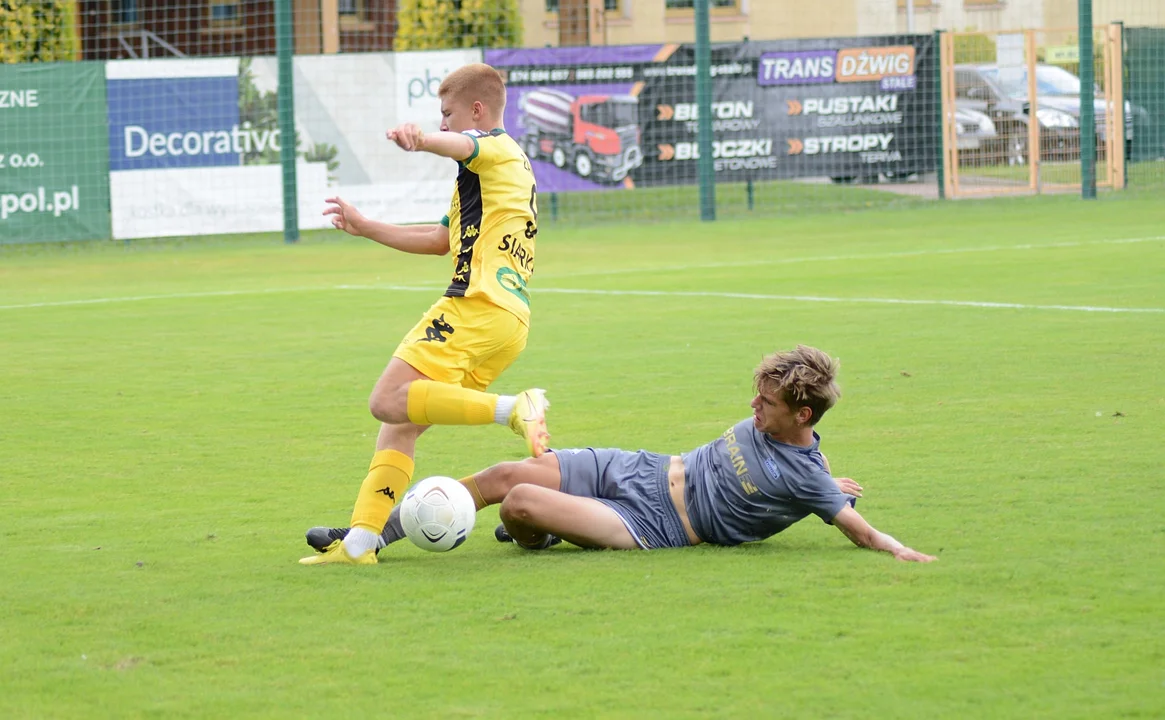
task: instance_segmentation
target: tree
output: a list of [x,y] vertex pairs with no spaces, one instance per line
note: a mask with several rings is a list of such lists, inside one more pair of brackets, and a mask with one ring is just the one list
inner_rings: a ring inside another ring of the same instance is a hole
[[[261,92],[256,85],[252,58],[240,58],[238,80],[240,125],[248,130],[280,132],[278,113],[278,91]],[[333,181],[337,178],[332,174],[339,166],[337,146],[326,143],[305,144],[297,130],[295,136],[296,154],[309,162],[325,162],[329,175],[329,180]],[[275,148],[273,144],[268,144],[264,149],[252,148],[244,153],[242,165],[258,165],[281,164],[282,158],[281,149]]]
[[398,26],[394,42],[394,50],[414,50],[481,47],[488,48],[520,46],[522,37],[521,17],[517,0],[401,0],[398,10]]
[[[256,85],[252,68],[252,58],[241,58],[239,65],[239,126],[249,130],[278,132],[280,128],[278,118],[278,92],[261,92]],[[254,147],[244,153],[243,165],[279,164],[281,160],[281,152],[268,144],[262,151]]]
[[71,61],[77,60],[81,52],[75,24],[76,0],[0,0],[0,63]]

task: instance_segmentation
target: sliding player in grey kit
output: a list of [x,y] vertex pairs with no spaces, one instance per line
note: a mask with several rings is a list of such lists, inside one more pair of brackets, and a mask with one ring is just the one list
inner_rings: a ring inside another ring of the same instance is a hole
[[[766,356],[754,374],[753,416],[734,425],[715,440],[681,456],[607,449],[554,450],[538,458],[498,464],[472,477],[486,504],[500,503],[504,528],[498,528],[498,537],[531,549],[545,548],[559,539],[587,548],[644,549],[691,546],[706,542],[725,546],[766,539],[813,513],[836,527],[858,546],[892,553],[898,560],[928,562],[937,558],[914,550],[871,527],[853,507],[862,487],[848,478],[833,479],[813,427],[841,395],[836,383],[837,361],[815,347],[799,346],[794,350]],[[384,538],[391,543],[402,535],[391,519]]]

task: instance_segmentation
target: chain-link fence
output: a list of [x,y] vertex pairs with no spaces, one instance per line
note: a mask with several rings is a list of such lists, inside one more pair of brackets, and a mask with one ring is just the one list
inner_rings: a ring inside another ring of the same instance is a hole
[[1128,27],[1124,33],[1124,68],[1125,98],[1130,109],[1132,128],[1127,176],[1130,187],[1153,189],[1165,193],[1165,27]]
[[[1074,29],[993,33],[949,33],[944,36],[944,107],[947,155],[946,190],[952,196],[1081,190],[1081,156],[1086,123]],[[1125,164],[1134,132],[1132,107],[1123,100],[1123,83],[1121,78],[1122,32],[1117,24],[1093,30],[1095,84],[1092,105],[1098,187],[1121,188],[1125,187]]]
[[[1080,181],[1080,142],[1068,96],[1079,91],[1075,31],[962,32],[957,24],[1070,23],[1076,0],[1041,0],[1042,14],[1029,17],[999,3],[914,1],[910,15],[903,0],[837,0],[808,7],[790,0],[710,0],[709,117],[700,117],[694,0],[286,0],[8,0],[0,1],[0,242],[277,231],[287,223],[305,229],[324,227],[323,198],[341,194],[377,220],[429,223],[443,216],[456,167],[436,157],[402,153],[384,139],[384,130],[407,120],[433,131],[440,122],[439,82],[453,69],[471,62],[490,62],[508,79],[504,127],[526,152],[536,173],[542,212],[551,223],[700,218],[700,176],[712,177],[718,217],[916,205],[942,197],[1064,187]],[[1096,0],[1097,159],[1102,185],[1138,188],[1162,184],[1165,125],[1165,54],[1155,8],[1125,16],[1142,24],[1111,27],[1112,15],[1135,7]],[[996,95],[969,98],[968,72]],[[710,157],[701,157],[700,123],[710,126]],[[285,43],[279,44],[277,9],[289,10]],[[290,73],[281,76],[278,49],[289,53]],[[284,153],[287,132],[294,133],[294,153]],[[950,99],[944,132],[943,81]],[[941,64],[944,42],[951,43],[947,69]]]

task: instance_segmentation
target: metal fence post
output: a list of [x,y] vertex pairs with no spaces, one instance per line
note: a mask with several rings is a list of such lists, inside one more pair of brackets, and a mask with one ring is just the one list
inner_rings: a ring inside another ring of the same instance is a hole
[[299,239],[296,160],[297,144],[294,116],[293,67],[293,18],[291,0],[276,0],[276,28],[278,75],[278,118],[281,142],[282,189],[284,241],[291,244]]
[[944,149],[943,144],[945,135],[944,130],[943,94],[942,85],[943,75],[942,30],[937,28],[934,32],[933,56],[935,60],[935,92],[937,102],[934,103],[936,108],[935,141],[936,166],[937,170],[936,177],[938,199],[945,199]]
[[1078,22],[1080,73],[1080,148],[1082,195],[1083,199],[1094,199],[1096,195],[1096,178],[1095,174],[1096,152],[1094,89],[1095,82],[1092,15],[1092,0],[1078,0]]
[[[1122,101],[1127,100],[1125,82],[1127,67],[1125,48],[1125,27],[1123,21],[1117,21],[1119,36],[1119,51],[1116,61],[1119,65],[1113,75],[1121,85],[1121,91]],[[1121,171],[1122,185],[1120,189],[1128,188],[1128,162],[1131,153],[1127,153],[1125,145],[1132,145],[1126,132],[1122,146],[1119,150],[1121,154],[1122,172]],[[1122,118],[1126,124],[1130,122],[1124,116],[1124,106],[1122,103]],[[1132,122],[1135,122],[1135,115]]]
[[709,0],[694,0],[696,48],[696,97],[698,109],[698,142],[699,154],[698,167],[700,214],[703,221],[715,221],[716,209],[713,156],[712,114],[711,103],[712,92],[710,70],[710,33]]

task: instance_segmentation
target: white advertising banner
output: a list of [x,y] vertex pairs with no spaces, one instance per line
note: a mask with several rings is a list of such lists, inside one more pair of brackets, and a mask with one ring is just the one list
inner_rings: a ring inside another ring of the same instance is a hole
[[[128,170],[110,173],[110,184],[114,210],[112,221],[113,236],[120,239],[175,236],[280,231],[283,225],[281,165],[265,165]],[[300,163],[297,168],[299,195],[299,224],[301,228],[324,228],[326,223],[317,204],[303,201],[304,195],[317,196],[326,191],[327,177],[324,163]]]
[[[335,194],[354,204],[364,215],[377,220],[396,223],[437,222],[448,210],[458,166],[453,161],[428,154],[403,152],[384,137],[387,130],[403,122],[414,122],[426,131],[436,131],[440,124],[440,102],[436,93],[442,79],[454,69],[483,59],[480,50],[464,50],[295,57],[294,62],[295,117],[300,152],[308,159],[326,162],[328,185],[323,191],[299,184],[299,203],[309,202],[322,213],[325,198]],[[254,60],[256,85],[274,85],[277,69],[274,57]]]
[[[106,64],[109,121],[112,234],[119,239],[224,233],[278,231],[282,229],[281,135],[278,122],[278,74],[276,57],[177,59],[113,61]],[[415,122],[428,132],[438,130],[440,119],[439,84],[451,70],[483,59],[479,49],[404,53],[375,53],[295,57],[293,64],[297,156],[297,190],[299,225],[303,230],[331,226],[322,213],[327,197],[342,196],[370,218],[393,223],[437,222],[447,212],[457,171],[455,162],[428,154],[403,152],[384,137],[387,130],[402,122]]]
[[[120,239],[282,230],[283,225],[280,153],[282,140],[278,126],[276,88],[256,82],[252,58],[115,60],[106,64],[110,151],[110,200],[113,237]],[[326,189],[327,167],[325,162],[300,162],[298,168],[300,226],[325,227],[318,203],[312,200]]]

